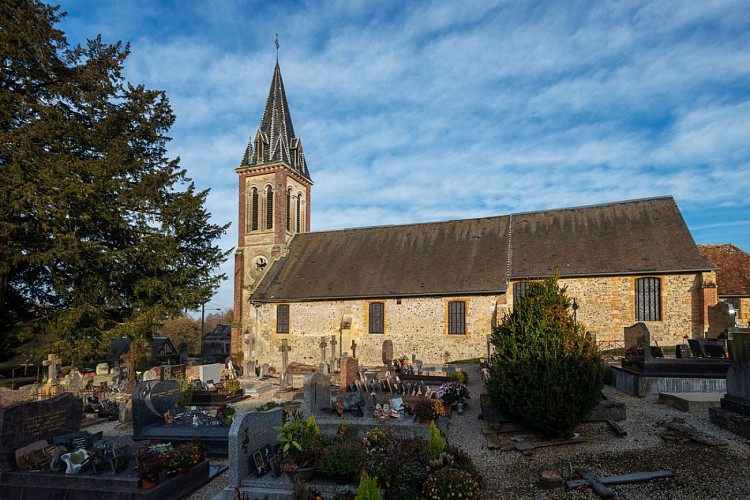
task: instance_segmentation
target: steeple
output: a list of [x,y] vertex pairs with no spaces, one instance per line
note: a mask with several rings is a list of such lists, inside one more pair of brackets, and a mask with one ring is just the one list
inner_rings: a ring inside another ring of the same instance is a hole
[[254,137],[249,140],[242,162],[240,166],[258,166],[271,163],[284,162],[292,169],[308,179],[310,178],[302,146],[301,140],[295,136],[293,125],[286,97],[279,64],[277,60],[260,127]]

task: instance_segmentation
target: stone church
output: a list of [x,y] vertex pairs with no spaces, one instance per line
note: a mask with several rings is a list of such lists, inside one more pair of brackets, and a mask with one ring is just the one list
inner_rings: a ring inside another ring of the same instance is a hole
[[530,281],[558,273],[572,300],[578,320],[602,342],[622,342],[623,328],[644,321],[660,345],[682,343],[683,336],[704,337],[707,327],[707,307],[717,303],[715,266],[701,255],[672,196],[462,220],[310,232],[311,178],[300,138],[295,135],[278,61],[259,129],[250,140],[239,168],[239,230],[235,264],[234,313],[231,350],[247,365],[266,362],[280,370],[282,341],[287,341],[289,360],[316,366],[321,360],[323,338],[336,355],[355,355],[364,365],[380,365],[383,340],[392,339],[395,357],[413,355],[429,364],[486,356],[491,329],[526,291]]

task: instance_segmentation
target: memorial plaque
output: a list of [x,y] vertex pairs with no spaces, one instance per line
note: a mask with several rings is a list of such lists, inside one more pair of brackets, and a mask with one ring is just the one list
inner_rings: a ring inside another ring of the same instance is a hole
[[164,381],[152,381],[140,382],[133,391],[131,397],[133,410],[133,435],[140,437],[145,427],[157,423],[163,423],[165,413],[175,407],[180,394],[180,387],[178,382],[174,380],[166,380]]
[[14,450],[40,440],[52,441],[53,437],[60,435],[79,431],[83,413],[82,406],[80,400],[70,393],[65,393],[46,400],[15,404],[0,410],[0,460],[6,467],[14,462]]

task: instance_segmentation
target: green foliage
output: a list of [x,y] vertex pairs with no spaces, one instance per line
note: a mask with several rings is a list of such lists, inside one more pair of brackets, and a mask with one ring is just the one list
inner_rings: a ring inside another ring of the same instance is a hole
[[457,498],[479,498],[481,489],[478,483],[472,478],[470,474],[464,471],[448,467],[439,469],[431,474],[426,480],[423,488],[425,497],[430,500],[441,500]]
[[431,421],[446,415],[446,413],[444,405],[442,401],[437,399],[427,399],[425,398],[418,401],[414,409],[414,413],[420,421]]
[[362,445],[359,441],[346,440],[336,442],[327,447],[322,450],[315,463],[316,470],[321,474],[328,476],[343,476],[352,477],[358,472],[360,465],[366,458],[366,452]]
[[180,393],[177,401],[177,405],[184,406],[188,406],[191,402],[193,390],[193,385],[183,376],[178,376],[176,380],[178,381]]
[[558,276],[552,276],[542,281],[531,284],[526,297],[522,299],[494,330],[491,339],[496,351],[490,362],[490,375],[487,387],[492,401],[505,413],[533,429],[549,435],[567,437],[599,401],[603,380],[603,364],[597,348],[584,337],[582,325],[576,323],[569,310],[571,303],[564,288],[558,287]]
[[460,383],[465,384],[467,384],[469,380],[469,376],[467,372],[459,369],[454,372],[451,376],[451,381]]
[[294,410],[288,414],[285,422],[280,426],[275,426],[274,429],[278,431],[277,439],[280,445],[283,457],[293,454],[306,451],[303,448],[301,443],[306,427],[302,420],[302,413],[296,410]]
[[0,359],[23,340],[39,335],[50,335],[49,349],[76,362],[108,351],[112,337],[127,336],[134,340],[149,339],[164,320],[207,301],[225,276],[211,274],[229,255],[213,244],[229,226],[212,224],[204,206],[208,192],[197,190],[177,161],[166,157],[169,130],[176,120],[165,94],[124,80],[123,73],[129,47],[119,42],[109,45],[98,37],[81,46],[69,47],[64,33],[55,27],[63,17],[58,8],[35,0],[10,0],[0,10],[0,50],[3,62],[0,78],[0,302]]
[[434,421],[430,423],[428,434],[428,443],[429,453],[430,457],[434,459],[440,455],[444,450],[446,445],[445,441]]
[[382,496],[380,490],[377,485],[377,477],[370,477],[365,470],[363,471],[360,477],[360,481],[355,499],[356,500],[381,500]]
[[321,446],[323,441],[323,438],[319,427],[314,416],[310,415],[303,430],[300,440],[302,451],[308,451]]

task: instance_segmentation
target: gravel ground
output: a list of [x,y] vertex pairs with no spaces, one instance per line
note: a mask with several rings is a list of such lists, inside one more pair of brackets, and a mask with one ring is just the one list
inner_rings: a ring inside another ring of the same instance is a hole
[[[707,413],[689,414],[658,403],[656,395],[643,398],[630,397],[606,385],[604,392],[607,398],[626,404],[627,420],[620,423],[627,432],[626,437],[617,437],[605,423],[582,424],[577,430],[584,439],[583,443],[535,449],[529,457],[516,450],[504,451],[489,448],[482,430],[478,395],[484,392],[478,365],[468,365],[464,367],[470,374],[469,388],[473,396],[464,415],[453,415],[448,431],[447,439],[471,454],[483,477],[485,499],[569,499],[598,498],[591,490],[544,489],[539,472],[550,469],[559,471],[564,479],[568,478],[571,467],[584,467],[599,477],[645,471],[672,470],[676,477],[636,484],[610,486],[621,499],[750,499],[750,445],[745,440],[712,424]],[[709,446],[688,440],[674,441],[660,437],[658,423],[680,416],[700,430],[726,440],[728,444],[721,446]],[[227,486],[228,476],[226,472],[189,496],[187,500],[206,500],[212,498]],[[247,400],[237,404],[239,411],[249,410],[269,400],[289,399],[290,394],[275,394],[271,392],[258,399]],[[106,423],[87,428],[92,431],[103,430],[109,435],[127,430],[108,428]],[[503,446],[511,446],[510,434],[503,434],[500,439]],[[215,463],[228,463],[224,460],[211,460]]]

